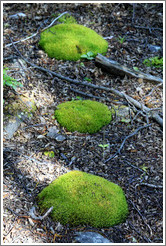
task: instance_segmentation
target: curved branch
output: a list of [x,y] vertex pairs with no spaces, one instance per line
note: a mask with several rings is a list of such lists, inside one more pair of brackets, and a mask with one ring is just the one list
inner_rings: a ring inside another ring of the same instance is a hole
[[35,214],[35,207],[34,206],[30,209],[29,214],[33,219],[38,220],[42,220],[46,217],[47,217],[50,212],[51,214],[52,209],[53,211],[53,206],[49,208],[47,212],[42,216],[38,216],[38,218]]
[[41,31],[37,30],[37,32],[28,37],[24,39],[13,42],[9,44],[5,45],[5,47],[9,47],[10,46],[14,43],[14,44],[25,41],[32,38],[36,36],[41,32],[42,32],[47,29],[51,27],[55,22],[56,20],[60,18],[67,13],[69,13],[67,11],[63,13],[57,17],[52,21],[50,25],[42,29]]
[[139,131],[147,127],[151,126],[151,124],[148,124],[144,126],[141,126],[134,131],[134,132],[129,135],[125,137],[120,147],[116,152],[115,154],[110,157],[106,160],[103,162],[105,163],[112,159],[119,154],[120,154],[121,150],[122,150],[125,143],[127,139],[137,134],[138,132]]

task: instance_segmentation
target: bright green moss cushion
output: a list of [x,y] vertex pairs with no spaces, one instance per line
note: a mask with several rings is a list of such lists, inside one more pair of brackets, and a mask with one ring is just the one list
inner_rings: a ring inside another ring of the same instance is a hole
[[103,227],[108,227],[124,222],[128,214],[128,207],[125,196],[121,187],[105,179],[98,176],[79,171],[72,171],[68,173],[61,176],[54,181],[47,187],[41,191],[41,192],[38,196],[38,204],[40,208],[43,213],[53,205],[53,210],[51,214],[52,218],[62,224],[67,224],[68,222],[71,226],[84,225],[88,225],[100,228]]
[[94,133],[98,131],[104,126],[108,124],[109,124],[112,119],[111,113],[107,106],[104,104],[96,101],[86,100],[73,100],[75,101],[70,101],[63,103],[60,104],[55,111],[55,117],[59,123],[69,131],[72,132],[77,131],[81,133],[90,133],[90,134]]
[[79,60],[82,54],[85,54],[90,51],[93,52],[94,56],[96,56],[98,52],[99,53],[105,53],[107,52],[108,44],[106,40],[105,40],[93,30],[84,26],[76,24],[58,24],[48,29],[41,33],[41,35],[39,45],[48,55],[49,57],[58,59],[59,60],[72,60],[74,61]]

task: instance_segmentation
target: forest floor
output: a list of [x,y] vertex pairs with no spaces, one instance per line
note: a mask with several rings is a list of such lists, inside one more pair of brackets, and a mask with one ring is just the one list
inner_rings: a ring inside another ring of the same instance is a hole
[[[4,208],[3,227],[3,240],[4,244],[13,243],[70,243],[75,242],[75,231],[94,231],[101,234],[113,243],[163,243],[163,191],[161,187],[163,183],[163,134],[161,126],[156,122],[149,118],[151,126],[143,129],[133,136],[127,139],[120,154],[105,163],[105,161],[119,149],[124,139],[141,126],[146,126],[148,119],[140,114],[134,119],[135,115],[131,115],[132,120],[128,123],[117,121],[116,116],[110,124],[94,134],[81,134],[77,132],[70,133],[64,128],[59,125],[53,117],[54,111],[59,103],[81,97],[89,99],[71,90],[73,89],[111,100],[104,102],[109,108],[113,107],[111,101],[116,100],[123,103],[127,101],[109,92],[72,84],[36,69],[21,59],[13,46],[5,46],[11,42],[9,36],[15,41],[22,40],[36,32],[41,25],[48,26],[55,17],[67,11],[81,24],[91,28],[104,37],[113,37],[107,40],[109,45],[106,56],[130,68],[136,67],[141,71],[162,78],[162,68],[146,67],[143,63],[144,59],[156,56],[162,56],[163,36],[162,31],[163,20],[162,3],[145,3],[137,4],[133,19],[133,5],[126,3],[89,4],[85,3],[5,3],[3,12],[4,26],[4,66],[9,68],[8,74],[22,83],[23,87],[17,89],[17,94],[11,89],[4,89],[4,127],[6,126],[10,111],[8,105],[13,104],[19,94],[29,97],[33,97],[37,107],[31,118],[24,119],[12,138],[7,138],[4,133],[3,204]],[[83,225],[76,227],[65,225],[61,226],[48,216],[42,221],[32,219],[28,214],[33,205],[36,206],[36,197],[38,193],[55,179],[70,170],[79,170],[100,176],[121,186],[125,193],[129,208],[129,215],[124,223],[108,228],[95,228]],[[40,35],[36,36],[27,40],[16,44],[17,48],[25,58],[37,65],[43,67],[67,77],[83,81],[88,78],[90,83],[107,87],[111,87],[127,94],[150,108],[157,108],[157,112],[162,117],[163,96],[162,87],[156,84],[134,78],[116,76],[108,73],[97,67],[94,60],[88,61],[63,61],[49,58],[38,46]],[[60,134],[65,137],[61,142],[47,136],[48,129],[55,125]],[[8,17],[20,12],[24,13],[27,17],[19,19],[13,19]],[[154,54],[149,49],[149,44],[162,47],[160,51]],[[55,156],[51,158],[43,154],[47,151],[54,151]],[[99,144],[108,144],[108,148],[103,151]],[[38,126],[26,127],[37,124],[44,124]]]

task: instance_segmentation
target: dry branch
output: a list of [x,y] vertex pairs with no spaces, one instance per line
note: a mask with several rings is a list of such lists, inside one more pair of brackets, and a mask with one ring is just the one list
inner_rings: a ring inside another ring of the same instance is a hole
[[100,54],[98,54],[95,59],[95,62],[101,67],[107,70],[109,73],[114,74],[119,76],[123,76],[127,75],[133,77],[140,78],[147,81],[159,83],[163,83],[163,80],[160,78],[147,74],[144,73],[139,71],[132,70],[124,66],[113,60],[109,59],[105,57]]
[[78,90],[76,90],[72,88],[70,88],[70,90],[85,97],[94,98],[99,100],[110,101],[108,102],[112,101],[107,98],[103,97],[95,96],[91,94],[88,94]]
[[130,200],[129,200],[132,205],[134,208],[138,213],[142,219],[145,224],[148,228],[151,236],[153,235],[151,227],[149,225],[149,223],[148,225],[145,218],[140,211],[136,206],[134,203],[135,202],[133,202]]
[[38,218],[35,214],[35,207],[34,206],[30,209],[29,214],[33,219],[38,220],[42,220],[50,214],[48,213],[51,213],[53,209],[53,206],[49,208],[47,212],[42,216],[38,216]]
[[40,27],[37,31],[37,32],[28,37],[24,39],[20,40],[17,41],[6,45],[5,47],[9,47],[10,46],[14,43],[14,44],[25,41],[32,38],[36,36],[40,33],[49,28],[55,23],[55,21],[62,17],[64,15],[68,13],[67,11],[63,13],[54,19],[49,26],[46,27],[41,30],[40,31]]
[[159,185],[157,185],[146,183],[140,183],[136,185],[135,188],[138,186],[142,185],[143,186],[147,186],[153,188],[159,189],[163,189],[163,186]]
[[117,156],[117,155],[121,153],[121,149],[122,150],[125,143],[127,139],[137,134],[138,132],[139,131],[147,127],[151,126],[151,124],[148,124],[144,126],[141,126],[134,131],[134,132],[129,135],[125,137],[120,147],[116,152],[115,154],[111,156],[106,160],[103,162],[105,163]]
[[49,74],[51,74],[61,79],[77,85],[82,85],[90,87],[95,89],[104,90],[112,93],[127,100],[127,101],[131,103],[136,107],[140,109],[146,113],[147,115],[148,113],[148,117],[151,117],[163,127],[163,119],[155,112],[152,111],[154,110],[147,107],[141,103],[129,96],[123,92],[121,92],[113,88],[109,88],[104,86],[99,86],[94,84],[86,83],[88,82],[83,82],[66,77],[52,71],[36,65],[31,62],[24,57],[17,48],[13,42],[10,36],[9,36],[14,48],[16,51],[24,61],[33,67],[38,69]]

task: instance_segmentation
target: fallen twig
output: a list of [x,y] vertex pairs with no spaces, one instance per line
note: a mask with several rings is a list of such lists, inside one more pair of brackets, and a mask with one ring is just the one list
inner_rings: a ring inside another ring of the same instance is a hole
[[100,100],[110,101],[109,102],[111,101],[107,98],[103,97],[95,96],[91,94],[88,94],[78,90],[76,90],[72,88],[70,88],[70,90],[81,95],[86,96],[84,97],[94,98]]
[[161,28],[149,27],[141,26],[133,25],[131,26],[139,29],[146,29],[150,31],[151,33],[151,30],[156,30],[163,31],[163,29]]
[[24,39],[16,41],[12,43],[5,45],[5,47],[9,47],[10,46],[14,43],[14,44],[25,41],[32,38],[36,36],[40,33],[49,28],[54,24],[57,19],[61,18],[64,14],[69,13],[67,11],[63,13],[54,19],[49,26],[46,27],[41,30],[40,31],[40,27],[37,31],[37,32],[30,36]]
[[136,166],[135,166],[126,160],[123,161],[126,163],[128,163],[126,164],[140,171],[141,172],[145,173],[146,172],[142,169]]
[[114,36],[111,36],[107,37],[103,37],[103,39],[107,40],[111,40]]
[[15,217],[13,222],[10,226],[6,234],[3,235],[3,240],[4,244],[7,237],[9,234],[10,233],[11,233],[14,228],[15,228],[17,220],[17,217]]
[[67,11],[63,13],[54,19],[49,26],[48,26],[41,30],[43,31],[49,28],[54,24],[56,20],[60,18],[64,15],[68,13],[68,11]]
[[50,214],[53,209],[53,206],[49,208],[47,212],[42,216],[38,216],[38,218],[35,214],[35,206],[34,206],[30,209],[29,214],[32,218],[33,219],[38,220],[42,220],[49,215],[49,212]]
[[18,217],[26,218],[30,218],[29,217],[28,215],[23,215],[19,214],[10,208],[8,207],[6,208]]
[[134,208],[138,213],[142,219],[144,223],[148,228],[150,233],[150,237],[151,236],[153,235],[151,227],[147,224],[144,217],[141,213],[137,208],[134,203],[130,200],[129,200],[132,205]]
[[120,153],[127,139],[137,134],[138,132],[139,131],[143,129],[152,125],[153,124],[148,124],[144,126],[141,126],[134,131],[134,132],[129,135],[125,137],[120,147],[116,152],[115,154],[110,157],[106,160],[103,162],[105,163],[112,159],[119,154],[122,154]]
[[155,89],[161,86],[162,85],[164,84],[160,83],[153,88],[152,89],[148,94],[143,97],[143,99],[151,95]]
[[150,113],[149,116],[150,117],[151,117],[156,121],[163,127],[163,119],[155,112],[151,112],[149,108],[144,105],[126,94],[123,92],[121,92],[113,88],[109,88],[104,86],[99,86],[94,84],[86,83],[88,82],[83,82],[66,77],[52,71],[36,65],[32,63],[25,58],[24,57],[17,48],[13,42],[10,36],[9,36],[14,48],[20,56],[22,59],[35,68],[39,69],[40,70],[49,74],[51,74],[61,79],[77,85],[82,85],[90,87],[96,89],[108,91],[118,96],[126,99],[136,106],[138,108],[142,110],[146,113]]
[[138,3],[132,3],[133,7],[133,14],[132,19],[132,23],[134,23],[135,17],[135,11],[137,4]]
[[163,186],[157,185],[146,183],[140,183],[136,185],[135,188],[141,185],[147,186],[153,188],[159,189],[163,189]]
[[142,233],[137,229],[139,228],[135,228],[133,224],[129,221],[128,222],[128,223],[131,229],[134,231],[143,238],[145,242],[149,243],[153,242],[151,240],[144,235],[142,235]]
[[117,3],[119,4],[116,4],[114,8],[110,14],[110,18],[111,16],[114,20],[115,19],[114,14],[117,9],[121,3]]
[[[108,72],[119,76],[123,76],[127,75],[133,77],[140,78],[144,80],[146,80],[152,82],[163,83],[163,80],[161,78],[153,76],[149,74],[146,74],[140,71],[136,71],[128,68],[127,67],[120,64],[114,60],[109,59],[104,56],[100,54],[98,54],[95,59],[95,62],[101,67],[105,68]],[[162,85],[161,83],[160,87]]]
[[23,130],[28,128],[37,127],[46,126],[48,124],[44,123],[39,123],[41,124],[29,125],[26,127],[22,128]]
[[73,164],[73,163],[76,159],[76,157],[74,155],[71,159],[70,163],[67,165],[69,166]]
[[10,55],[12,56],[4,57],[3,56],[3,61],[17,59],[18,57],[19,56]]

